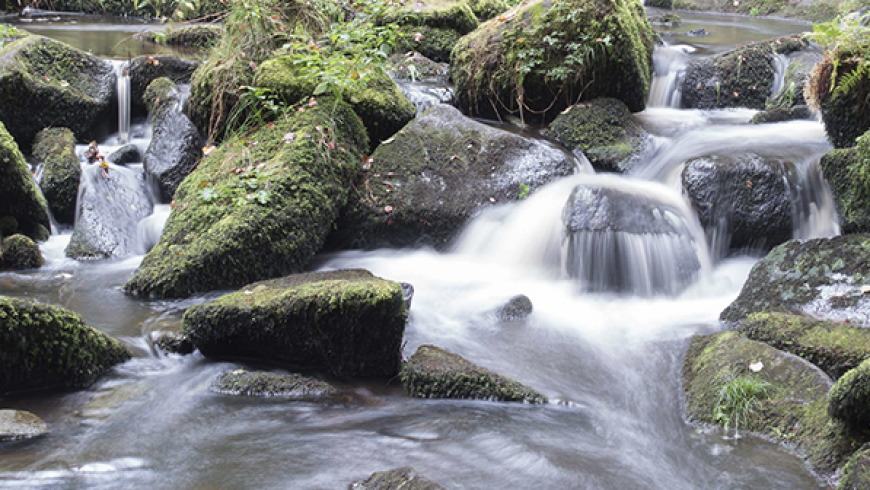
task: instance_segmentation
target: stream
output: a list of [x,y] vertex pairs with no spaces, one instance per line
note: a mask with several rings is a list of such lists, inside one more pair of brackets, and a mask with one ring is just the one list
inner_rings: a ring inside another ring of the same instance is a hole
[[[207,390],[211,378],[240,363],[212,362],[197,354],[184,357],[156,353],[147,340],[155,332],[180,329],[184,308],[222,295],[220,291],[180,301],[145,301],[124,296],[121,288],[141,261],[141,254],[122,260],[79,262],[63,256],[72,231],[61,229],[41,246],[47,264],[35,272],[0,274],[0,294],[63,306],[81,314],[90,325],[127,343],[136,355],[86,391],[24,394],[0,399],[3,407],[32,411],[50,424],[51,435],[37,440],[0,445],[0,488],[269,488],[338,489],[375,472],[408,465],[450,489],[523,488],[653,489],[814,489],[823,487],[802,461],[780,446],[750,437],[734,440],[713,429],[696,428],[683,419],[680,379],[683,352],[691,335],[719,331],[718,315],[736,296],[758,256],[726,256],[702,231],[690,206],[682,198],[678,176],[683,162],[692,157],[743,150],[790,159],[797,169],[795,238],[838,234],[830,192],[819,176],[818,158],[830,149],[821,123],[808,120],[750,127],[751,110],[698,111],[674,109],[676,72],[693,57],[720,52],[743,43],[806,30],[806,24],[776,20],[686,13],[681,31],[703,26],[711,36],[670,38],[656,53],[656,76],[648,110],[635,116],[653,136],[642,162],[628,176],[595,176],[589,169],[540,189],[526,200],[491,208],[470,223],[448,253],[426,249],[351,251],[316,257],[313,270],[362,267],[381,277],[411,283],[416,291],[405,337],[404,356],[410,356],[422,344],[434,344],[537,389],[551,399],[542,406],[474,401],[409,399],[396,383],[331,381],[348,394],[332,402],[300,402],[219,395]],[[596,292],[594,274],[569,267],[558,233],[567,194],[577,183],[622,191],[667,204],[688,230],[681,244],[612,237],[620,257],[605,257],[609,242],[579,236],[575,249],[593,261],[633,261],[633,270],[647,271],[618,278],[630,291],[622,294]],[[140,51],[117,49],[117,41],[84,41],[105,31],[133,34],[130,24],[104,24],[80,19],[42,22],[34,32],[83,46],[100,56],[120,59],[165,48],[147,45]],[[676,280],[660,277],[675,247],[689,245],[701,267],[691,284],[667,295]],[[487,313],[520,292],[531,298],[535,312],[523,323],[502,323]],[[169,213],[168,205],[157,203],[154,214],[140,223],[136,240],[143,249],[153,245]],[[147,122],[133,121],[128,137],[144,150],[151,134]],[[117,133],[100,145],[106,154],[125,141]],[[578,275],[589,287],[578,287]]]

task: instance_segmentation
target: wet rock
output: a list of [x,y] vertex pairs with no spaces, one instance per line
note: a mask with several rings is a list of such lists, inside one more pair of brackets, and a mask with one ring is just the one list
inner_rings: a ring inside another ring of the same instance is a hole
[[424,114],[429,108],[439,104],[445,104],[452,105],[454,101],[454,93],[452,87],[446,84],[418,83],[412,82],[404,82],[398,84],[399,89],[405,96],[416,108],[418,117]]
[[[368,144],[364,127],[347,104],[324,103],[251,132],[238,135],[223,144],[200,162],[195,175],[185,179],[175,194],[175,205],[158,243],[148,254],[124,290],[129,294],[150,297],[185,297],[197,292],[235,288],[260,280],[302,271],[322,246],[349,194]],[[247,171],[230,172],[225,163],[233,160],[243,142],[260,142],[246,148],[250,155],[250,161],[264,164],[267,171],[262,173]],[[335,151],[305,136],[318,134],[317,128],[334,127]],[[204,196],[202,182],[213,191]],[[238,189],[256,187],[243,195]]]
[[830,151],[821,158],[820,165],[826,182],[830,185],[843,233],[865,233],[870,232],[870,170],[870,136],[861,138],[855,147]]
[[492,400],[497,401],[518,401],[532,403],[547,403],[546,396],[518,382],[502,376],[470,362],[462,357],[431,345],[423,345],[404,365],[399,376],[406,391],[412,397]]
[[[813,52],[807,53],[799,53],[793,56],[789,61],[783,77],[782,88],[775,94],[768,99],[766,106],[768,110],[775,109],[789,109],[808,105],[804,95],[806,83],[815,65],[822,60],[823,56],[821,54]],[[808,112],[808,108],[804,109]]]
[[116,165],[123,166],[132,163],[143,162],[143,156],[142,152],[136,144],[128,144],[119,148],[110,154],[106,159],[109,162]]
[[646,143],[648,135],[637,120],[635,120],[625,104],[616,99],[605,98],[592,100],[588,103],[575,105],[560,114],[549,126],[549,133],[571,150],[580,150],[587,158],[596,170],[608,172],[622,172],[628,170],[636,163]]
[[48,427],[43,420],[30,412],[14,410],[0,410],[0,443],[18,440],[30,439],[43,436],[49,433]]
[[74,224],[76,210],[76,203],[81,173],[81,165],[75,153],[75,137],[69,129],[63,128],[46,128],[38,133],[33,146],[33,156],[37,163],[43,166],[42,176],[40,182],[40,186],[53,216],[59,223],[69,225]]
[[203,48],[210,48],[215,46],[220,38],[223,34],[223,26],[209,24],[207,25],[194,25],[178,27],[156,32],[149,32],[139,36],[148,41],[175,46],[183,46]]
[[403,467],[387,471],[375,473],[368,478],[350,485],[348,490],[444,490],[444,487],[420,475],[412,467]]
[[30,170],[18,146],[7,131],[4,125],[0,122],[0,231],[5,236],[17,233],[22,233],[36,240],[45,240],[49,237],[50,221],[47,203],[37,187],[31,176]]
[[843,471],[843,475],[838,486],[838,490],[861,490],[870,488],[870,445],[866,444],[851,457],[845,466]]
[[867,292],[870,273],[870,235],[848,235],[829,238],[802,240],[791,240],[775,248],[754,266],[737,299],[722,312],[720,320],[736,322],[755,312],[774,311],[787,311],[805,314],[820,319],[843,322],[847,321],[858,326],[870,326],[870,297]]
[[407,309],[410,310],[414,295],[415,291],[413,285],[403,282],[399,284],[402,286],[403,299]]
[[163,199],[167,202],[171,201],[179,185],[196,166],[201,156],[202,140],[196,127],[182,111],[180,96],[177,86],[167,78],[159,78],[150,84],[143,97],[149,110],[153,125],[151,141],[144,157],[144,168],[146,173],[158,183]]
[[527,318],[533,311],[533,305],[530,299],[525,295],[520,294],[512,297],[503,305],[494,310],[494,315],[499,321],[506,322],[512,322],[521,321]]
[[754,115],[750,121],[751,124],[761,124],[774,123],[793,120],[799,120],[810,119],[812,115],[807,105],[799,105],[788,108],[774,108],[765,110]]
[[726,156],[715,155],[693,159],[686,163],[682,175],[683,187],[709,237],[729,237],[724,244],[725,250],[759,249],[767,250],[790,239],[793,233],[795,211],[789,181],[795,179],[796,171],[792,163],[772,158],[763,158],[753,154],[735,154]]
[[689,37],[703,37],[709,35],[709,33],[703,28],[699,28],[691,30],[690,30],[685,33]]
[[[488,21],[456,43],[451,56],[451,78],[455,81],[458,106],[471,115],[492,118],[521,114],[527,122],[534,120],[550,121],[579,98],[586,100],[610,96],[623,101],[633,113],[644,109],[652,75],[651,59],[655,36],[640,3],[618,0],[603,4],[582,0],[555,2],[538,0],[522,3],[513,15]],[[517,87],[517,59],[522,59],[525,71],[521,87]],[[577,42],[592,54],[577,62]],[[603,38],[610,39],[606,55],[597,54],[605,47],[599,43]]]
[[195,348],[190,338],[186,335],[174,332],[161,332],[156,338],[153,343],[157,347],[163,352],[184,355],[188,355],[193,353]]
[[212,381],[209,386],[210,390],[219,393],[235,395],[269,397],[273,396],[298,400],[311,400],[329,397],[336,394],[337,390],[330,384],[316,379],[298,374],[280,374],[260,371],[250,372],[243,369],[237,369],[224,372]]
[[2,254],[0,254],[0,268],[8,270],[22,270],[40,268],[44,263],[44,259],[37,244],[33,240],[26,236],[18,234],[3,239],[2,244]]
[[167,78],[177,83],[189,83],[193,73],[198,66],[196,62],[180,58],[173,55],[149,55],[147,56],[139,56],[131,60],[127,66],[127,70],[130,78],[130,86],[131,108],[135,113],[144,114],[148,109],[144,96],[149,85],[158,78]]
[[416,51],[437,62],[449,62],[451,51],[461,37],[475,30],[478,26],[478,20],[469,4],[462,1],[433,1],[429,0],[397,5],[387,10],[377,21],[380,25],[395,24],[401,25],[401,36],[396,46],[398,52]]
[[870,113],[867,109],[866,97],[868,86],[868,78],[866,74],[858,77],[858,82],[850,85],[844,84],[844,80],[849,80],[848,74],[855,74],[863,62],[862,53],[867,49],[866,45],[844,45],[827,52],[824,58],[813,70],[805,91],[809,106],[820,111],[828,137],[835,148],[847,148],[855,145],[856,139],[870,129]]
[[649,17],[650,24],[657,26],[674,27],[678,27],[682,25],[682,19],[675,13],[670,12],[665,14]]
[[517,200],[525,187],[532,191],[558,178],[572,174],[576,168],[573,156],[546,142],[521,136],[482,124],[465,117],[455,108],[445,105],[437,105],[405,127],[388,143],[381,144],[373,155],[369,170],[357,185],[349,207],[340,219],[337,230],[331,237],[331,246],[339,248],[370,248],[382,246],[412,246],[422,243],[428,243],[444,248],[469,219],[484,208],[493,204]]
[[845,373],[837,382],[830,391],[829,398],[828,412],[831,417],[842,422],[851,429],[859,433],[866,431],[870,423],[870,361],[865,360],[861,364]]
[[396,80],[405,81],[433,81],[446,82],[448,78],[449,66],[447,63],[440,63],[432,60],[415,51],[411,51],[406,53],[399,53],[392,55],[389,59],[389,68],[391,76]]
[[401,285],[381,279],[364,270],[344,270],[331,272],[299,274],[249,285],[237,292],[214,301],[189,308],[184,315],[184,331],[206,357],[241,358],[280,363],[295,367],[324,367],[337,376],[367,377],[395,375],[399,370],[401,346],[407,315]]
[[0,318],[4,319],[0,335],[0,345],[4,345],[3,354],[0,358],[0,394],[20,391],[61,387],[86,388],[113,366],[130,358],[130,352],[122,343],[87,325],[77,314],[61,308],[36,303],[31,301],[0,297]]
[[114,69],[110,63],[60,42],[40,36],[31,35],[4,45],[0,51],[0,118],[20,146],[29,148],[38,132],[47,127],[67,127],[80,139],[90,139],[92,127],[102,119],[110,105],[115,87]]

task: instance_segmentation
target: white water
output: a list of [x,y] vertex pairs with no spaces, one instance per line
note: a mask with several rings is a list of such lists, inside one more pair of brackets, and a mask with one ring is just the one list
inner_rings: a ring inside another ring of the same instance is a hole
[[657,47],[653,55],[654,74],[651,84],[647,107],[662,107],[679,108],[681,101],[681,83],[684,70],[690,59],[689,54],[696,50],[692,47],[684,45]]
[[118,137],[121,143],[129,143],[131,136],[131,109],[130,78],[127,69],[127,62],[118,62],[114,62],[116,77],[116,88],[118,104]]

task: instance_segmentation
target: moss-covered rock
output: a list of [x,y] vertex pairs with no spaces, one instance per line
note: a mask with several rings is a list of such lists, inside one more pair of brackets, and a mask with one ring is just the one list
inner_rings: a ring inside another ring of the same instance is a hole
[[768,98],[766,105],[767,110],[776,109],[786,109],[808,105],[804,94],[806,84],[815,65],[823,59],[821,54],[814,52],[807,52],[794,55],[788,62],[788,65],[783,76],[782,87],[777,93]]
[[148,110],[148,104],[143,97],[149,85],[155,80],[161,78],[167,78],[177,83],[188,83],[197,67],[197,63],[193,61],[184,59],[171,55],[154,55],[134,57],[127,65],[126,69],[130,79],[130,98],[133,111],[141,114]]
[[349,486],[349,490],[445,490],[444,487],[436,483],[417,473],[416,470],[410,467],[404,467],[396,469],[374,473],[366,479],[354,483]]
[[822,157],[820,164],[825,179],[830,186],[840,220],[841,229],[843,233],[865,233],[870,232],[870,136],[866,132],[853,148],[836,149],[829,152]]
[[809,119],[813,117],[807,105],[800,105],[795,107],[785,108],[770,108],[756,114],[750,120],[750,124],[764,124],[782,122],[787,121]]
[[0,258],[0,268],[11,270],[21,270],[39,268],[44,264],[44,259],[37,244],[33,240],[26,236],[18,234],[3,239],[2,244],[2,258]]
[[469,0],[468,4],[478,21],[483,22],[493,18],[506,11],[510,8],[504,0]]
[[759,406],[742,420],[739,430],[752,432],[777,440],[786,441],[806,458],[812,469],[828,478],[843,464],[854,449],[853,442],[841,425],[827,416],[827,393],[833,383],[821,370],[801,358],[778,350],[763,343],[746,339],[736,332],[728,332],[694,337],[688,347],[682,371],[687,414],[690,420],[713,424],[717,423],[716,413],[721,413],[720,390],[730,382],[737,379],[748,379],[769,383],[766,396],[758,400]]
[[404,365],[399,376],[407,393],[411,396],[422,398],[437,398],[470,399],[535,403],[547,403],[547,397],[531,388],[479,366],[457,355],[431,345],[424,345],[419,348]]
[[548,143],[490,127],[465,117],[455,108],[443,104],[432,107],[396,134],[391,141],[380,144],[367,165],[368,171],[357,184],[349,207],[343,214],[336,231],[331,238],[331,246],[341,248],[375,247],[388,245],[405,246],[427,243],[440,247],[446,246],[468,219],[487,206],[518,199],[524,188],[532,191],[553,180],[573,173],[576,165],[572,156]]
[[[185,297],[197,292],[238,287],[259,280],[301,271],[320,249],[340,210],[347,202],[349,189],[357,176],[363,152],[369,146],[364,127],[348,105],[323,101],[313,108],[227,141],[201,161],[196,171],[186,178],[175,193],[175,205],[159,242],[149,253],[125,288],[129,295],[160,297]],[[255,183],[263,203],[253,199],[254,191],[244,191]],[[203,196],[206,187],[212,190]],[[253,197],[246,203],[246,195]]]
[[240,291],[211,302],[189,308],[183,317],[184,331],[205,356],[223,358],[244,358],[290,365],[296,367],[325,367],[334,375],[359,377],[392,376],[398,373],[401,356],[401,346],[407,314],[400,284],[375,277],[365,270],[345,270],[330,272],[300,274],[248,285]]
[[831,417],[843,422],[850,429],[859,433],[867,433],[870,429],[870,360],[865,360],[861,364],[845,373],[837,382],[830,391],[829,398],[828,412]]
[[757,109],[764,109],[773,87],[775,77],[774,60],[775,54],[787,54],[804,48],[807,44],[798,36],[791,36],[756,43],[712,57],[693,61],[687,65],[681,87],[682,91],[681,106],[687,108],[708,109],[742,107]]
[[338,391],[330,384],[314,378],[297,374],[283,374],[261,371],[250,372],[243,369],[225,371],[209,384],[209,390],[219,393],[235,395],[269,397],[279,397],[300,400],[310,400],[324,398],[335,395]]
[[852,323],[858,325],[870,325],[870,299],[867,290],[870,285],[870,235],[847,235],[828,238],[801,240],[791,240],[776,247],[765,257],[755,264],[737,299],[722,312],[720,318],[725,321],[738,321],[755,312],[774,311],[790,311],[807,314],[817,318]]
[[163,352],[184,355],[192,354],[194,352],[195,348],[192,342],[188,336],[177,332],[162,332],[154,339],[153,344]]
[[612,97],[623,101],[632,112],[644,109],[652,74],[651,58],[655,37],[640,3],[635,0],[567,0],[560,2],[526,0],[506,14],[482,24],[480,28],[460,40],[453,49],[451,57],[451,76],[455,83],[459,106],[470,114],[492,117],[519,113],[525,120],[540,119],[548,121],[579,99],[586,100],[602,97]]
[[837,488],[839,490],[861,490],[870,488],[870,446],[866,445],[850,458],[843,470],[843,475]]
[[408,81],[429,81],[446,82],[449,70],[449,64],[436,62],[415,51],[411,51],[404,53],[398,53],[390,56],[388,67],[391,77],[397,80]]
[[[401,28],[401,38],[397,46],[398,52],[416,50],[429,58],[438,62],[449,62],[451,49],[462,36],[475,30],[478,26],[478,20],[469,3],[453,0],[428,0],[411,2],[393,7],[378,19],[379,24],[398,24]],[[474,1],[481,11],[492,11],[492,1]]]
[[110,63],[60,42],[40,36],[32,35],[4,45],[0,51],[0,119],[18,143],[24,147],[30,147],[37,133],[46,127],[68,127],[79,138],[88,139],[91,128],[108,110],[115,86],[114,69]]
[[30,412],[14,410],[0,410],[0,442],[5,442],[30,439],[43,436],[49,433],[48,427],[43,420]]
[[[210,55],[197,68],[191,78],[190,95],[186,104],[186,113],[202,134],[207,135],[207,139],[216,143],[222,140],[225,133],[227,122],[240,97],[239,87],[252,85],[255,72],[251,62],[240,57],[226,59],[217,50],[213,50]],[[233,80],[232,87],[226,86],[220,81]]]
[[75,220],[76,204],[81,174],[81,165],[75,153],[75,137],[70,129],[62,128],[46,128],[37,134],[32,153],[35,160],[44,167],[40,183],[40,187],[54,218],[61,224],[73,225]]
[[0,231],[4,235],[22,233],[36,240],[46,240],[49,234],[50,224],[50,217],[47,204],[32,178],[29,167],[12,136],[8,133],[4,125],[0,122],[0,222]]
[[824,321],[802,316],[778,313],[754,313],[741,322],[739,331],[749,339],[766,343],[776,348],[799,356],[813,363],[835,379],[839,378],[847,371],[856,367],[864,360],[870,358],[870,329],[852,326],[843,323]]
[[549,126],[549,131],[557,140],[566,145],[569,149],[582,151],[595,169],[599,171],[620,172],[629,170],[636,162],[646,143],[648,135],[622,101],[610,98],[594,99],[588,103],[575,105],[560,114]]
[[113,366],[130,358],[129,350],[121,343],[89,326],[76,314],[64,309],[24,300],[0,297],[0,345],[4,346],[0,355],[0,393],[61,387],[87,387]]
[[823,60],[816,65],[807,84],[805,94],[811,106],[820,110],[829,141],[837,148],[846,148],[855,145],[856,139],[870,129],[870,102],[867,97],[870,92],[870,74],[863,63],[863,54],[869,50],[867,46],[854,46],[846,45],[827,52]]
[[220,38],[223,34],[223,30],[222,26],[214,24],[207,24],[203,25],[195,25],[185,26],[167,29],[163,31],[156,31],[144,33],[140,37],[143,39],[161,44],[176,46],[183,46],[201,48],[211,48],[215,46]]

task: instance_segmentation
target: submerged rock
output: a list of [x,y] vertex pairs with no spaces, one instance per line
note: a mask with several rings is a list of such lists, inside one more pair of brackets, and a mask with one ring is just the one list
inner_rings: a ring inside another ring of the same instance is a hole
[[349,490],[444,490],[444,487],[434,482],[419,474],[411,467],[404,467],[396,469],[375,473],[366,479],[349,485]]
[[184,315],[184,331],[206,357],[251,359],[285,364],[295,367],[325,367],[334,375],[355,377],[392,376],[398,373],[401,356],[401,346],[407,315],[401,285],[379,278],[364,270],[342,270],[343,271],[307,273],[248,285],[240,291],[211,302],[189,308]]
[[460,356],[431,345],[422,345],[408,360],[404,365],[399,376],[406,391],[411,397],[467,399],[537,403],[547,403],[547,397],[531,388],[472,363]]
[[324,398],[337,394],[337,390],[330,384],[316,379],[298,374],[282,374],[260,371],[250,372],[243,369],[237,369],[224,372],[212,381],[209,386],[210,390],[219,393],[235,395],[269,397],[273,396],[301,400],[310,400]]
[[43,436],[49,433],[48,427],[43,420],[30,412],[14,410],[0,410],[0,443],[18,440],[30,439]]
[[512,322],[521,321],[527,318],[533,311],[533,305],[530,299],[525,295],[521,294],[512,297],[503,305],[495,309],[493,313],[497,320],[504,322]]
[[58,223],[69,225],[74,225],[77,198],[81,174],[81,165],[75,153],[75,137],[69,129],[63,128],[46,128],[37,134],[33,148],[33,156],[37,163],[43,166],[42,176],[40,182],[40,186],[53,216]]
[[119,148],[109,155],[106,159],[109,162],[116,165],[124,166],[131,163],[141,162],[143,159],[143,155],[137,144],[128,144]]
[[0,123],[0,234],[6,236],[17,233],[22,233],[36,240],[45,240],[49,237],[50,221],[47,203],[37,187],[31,176],[30,170],[24,158],[17,145],[2,123]]
[[820,165],[826,182],[830,185],[843,233],[870,233],[870,170],[870,137],[866,132],[864,137],[860,139],[855,147],[851,148],[833,150],[824,155],[820,161]]
[[44,259],[37,244],[33,240],[26,236],[18,234],[3,239],[0,251],[0,269],[17,270],[33,269],[41,267],[44,263]]
[[64,309],[24,300],[0,297],[0,318],[4,319],[0,335],[0,345],[4,346],[0,362],[0,394],[13,392],[61,387],[83,388],[90,385],[113,366],[130,358],[130,352],[122,343],[89,326],[76,314]]
[[789,108],[770,108],[764,111],[758,113],[753,116],[750,121],[751,124],[764,124],[781,122],[793,120],[811,119],[812,115],[807,105],[800,105]]
[[165,353],[170,353],[183,355],[187,355],[193,353],[195,348],[190,338],[186,335],[175,332],[161,332],[152,343]]
[[357,185],[351,204],[340,219],[337,231],[331,237],[333,246],[348,248],[371,248],[381,246],[410,246],[429,242],[440,248],[444,248],[469,219],[485,207],[518,199],[524,189],[532,191],[553,180],[572,174],[576,165],[573,156],[546,142],[521,136],[482,124],[465,117],[455,108],[445,105],[437,105],[405,127],[391,141],[380,144],[369,163],[369,171]]
[[180,58],[173,55],[149,55],[135,57],[129,62],[126,69],[130,78],[130,91],[131,107],[134,112],[143,113],[149,109],[148,104],[144,97],[148,86],[155,80],[166,77],[176,83],[189,83],[193,73],[198,66],[196,62]]
[[851,429],[859,433],[866,431],[870,425],[870,360],[865,360],[861,364],[845,373],[837,382],[830,391],[829,396],[828,412],[831,417],[842,422]]

